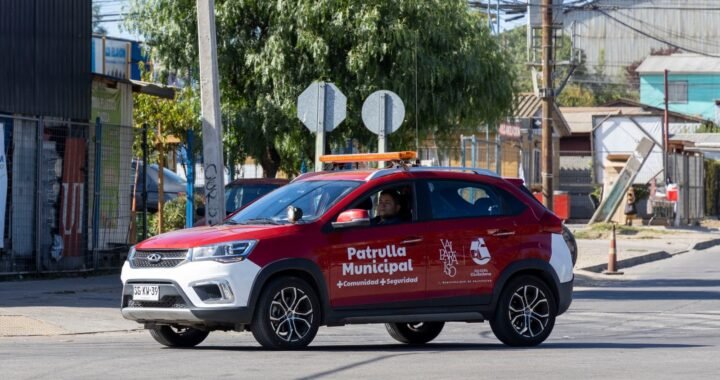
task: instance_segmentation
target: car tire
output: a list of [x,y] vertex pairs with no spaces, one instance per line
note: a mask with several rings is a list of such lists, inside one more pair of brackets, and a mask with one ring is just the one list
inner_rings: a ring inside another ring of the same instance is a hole
[[262,292],[256,306],[253,320],[250,328],[254,337],[262,347],[270,349],[296,349],[305,347],[313,340],[321,323],[321,312],[318,297],[315,290],[304,280],[294,277],[281,277],[268,284]]
[[493,332],[498,339],[507,345],[515,347],[524,347],[535,346],[543,342],[550,334],[554,326],[557,310],[555,299],[549,287],[541,280],[532,276],[522,276],[512,279],[503,290],[498,301],[494,317],[489,321]]
[[438,336],[444,327],[444,322],[412,322],[408,323],[386,323],[385,325],[387,330],[392,337],[399,342],[414,345],[420,345],[430,342]]
[[562,235],[568,247],[570,252],[573,265],[574,267],[577,261],[578,250],[576,241],[572,232],[567,226],[563,224],[563,230]]
[[209,331],[205,331],[193,328],[189,328],[165,326],[157,326],[149,330],[152,337],[159,343],[169,347],[173,347],[186,348],[193,347],[204,341],[209,334]]

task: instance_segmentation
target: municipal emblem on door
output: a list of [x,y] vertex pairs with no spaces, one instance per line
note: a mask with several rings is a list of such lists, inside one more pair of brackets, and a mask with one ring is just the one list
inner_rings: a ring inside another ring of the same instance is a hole
[[487,247],[483,238],[476,238],[471,244],[471,248],[470,248],[472,256],[472,260],[479,265],[484,265],[488,263],[491,258],[490,253]]

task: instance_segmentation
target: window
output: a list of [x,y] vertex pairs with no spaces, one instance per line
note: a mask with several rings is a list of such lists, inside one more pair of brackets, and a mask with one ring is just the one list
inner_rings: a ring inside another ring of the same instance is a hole
[[293,206],[301,209],[303,214],[301,222],[311,222],[323,215],[329,208],[356,188],[363,182],[356,181],[300,181],[280,188],[261,198],[236,214],[231,220],[231,223],[239,224],[256,222],[260,220],[270,223],[278,224],[287,222],[287,206]]
[[[348,209],[363,209],[368,210],[373,225],[378,224],[393,224],[413,221],[414,209],[413,189],[411,185],[402,185],[400,186],[384,187],[372,191],[372,193],[363,197],[351,205]],[[396,215],[381,215],[380,208],[380,203],[390,201],[400,207],[399,208]],[[381,198],[384,193],[392,194],[389,198],[385,197]],[[381,222],[384,219],[390,223]]]
[[506,191],[491,185],[472,182],[454,181],[428,181],[427,185],[431,206],[431,215],[433,219],[444,219],[474,217],[519,215],[526,207],[524,204]]
[[668,81],[668,102],[673,103],[688,103],[688,81]]

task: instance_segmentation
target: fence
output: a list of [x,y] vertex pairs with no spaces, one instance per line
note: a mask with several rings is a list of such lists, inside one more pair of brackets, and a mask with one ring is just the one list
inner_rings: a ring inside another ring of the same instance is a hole
[[81,123],[58,120],[0,115],[3,157],[0,154],[0,211],[2,238],[0,242],[0,274],[78,271],[117,267],[122,263],[130,243],[131,159],[133,132],[132,127]]

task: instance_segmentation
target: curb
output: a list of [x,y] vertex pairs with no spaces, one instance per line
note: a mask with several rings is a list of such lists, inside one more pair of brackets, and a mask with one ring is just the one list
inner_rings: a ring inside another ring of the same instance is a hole
[[[688,252],[691,250],[683,250],[674,253],[670,253],[666,251],[658,251],[647,254],[617,261],[617,269],[627,268],[643,264],[670,258],[676,255]],[[595,273],[599,273],[608,268],[606,263],[592,266],[583,268],[580,269],[582,270]]]
[[720,238],[716,238],[718,239],[713,239],[697,243],[696,244],[692,246],[691,250],[702,250],[710,248],[720,244]]

